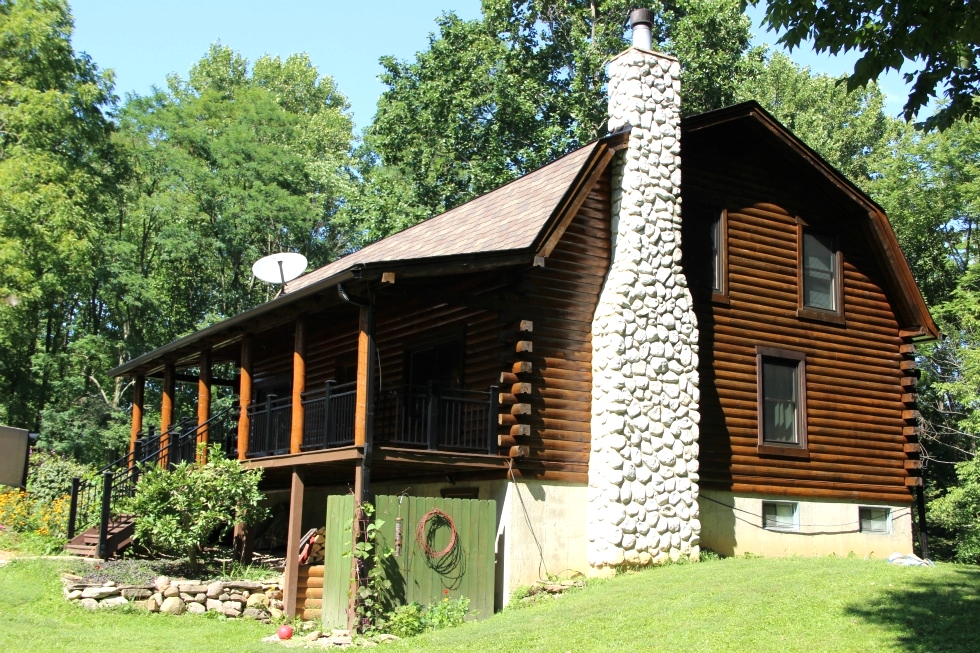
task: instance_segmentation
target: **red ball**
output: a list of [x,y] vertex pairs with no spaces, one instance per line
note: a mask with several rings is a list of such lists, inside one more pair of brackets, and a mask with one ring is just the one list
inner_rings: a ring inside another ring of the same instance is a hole
[[284,625],[278,628],[277,634],[280,640],[287,640],[292,638],[293,632],[293,628],[289,625]]

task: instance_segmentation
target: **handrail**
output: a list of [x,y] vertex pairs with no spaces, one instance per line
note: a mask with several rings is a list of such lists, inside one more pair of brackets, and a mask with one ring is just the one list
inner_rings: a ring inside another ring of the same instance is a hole
[[138,438],[133,449],[99,471],[101,482],[97,483],[75,477],[71,481],[68,532],[69,539],[74,537],[79,526],[86,527],[95,521],[94,505],[101,504],[98,521],[100,526],[99,555],[105,557],[105,535],[112,514],[121,499],[132,496],[139,479],[140,469],[145,464],[158,462],[165,448],[160,444],[167,435],[167,457],[168,465],[176,464],[179,452],[189,444],[192,438],[196,441],[197,435],[202,428],[210,426],[235,413],[237,406],[230,406],[217,412],[201,424],[189,423],[188,419],[182,420],[163,433],[154,434],[151,426],[149,434]]

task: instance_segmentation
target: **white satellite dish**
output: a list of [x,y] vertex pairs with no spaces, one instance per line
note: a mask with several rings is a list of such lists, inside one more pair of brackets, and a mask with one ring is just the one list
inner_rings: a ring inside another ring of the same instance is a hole
[[308,262],[304,256],[298,253],[285,252],[268,255],[258,260],[252,265],[253,275],[261,281],[274,284],[283,284],[300,276],[305,272]]

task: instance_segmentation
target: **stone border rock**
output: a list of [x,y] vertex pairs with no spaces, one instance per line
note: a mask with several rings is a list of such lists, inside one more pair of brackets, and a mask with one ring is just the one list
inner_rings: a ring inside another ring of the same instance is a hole
[[88,609],[98,609],[130,605],[138,609],[175,615],[217,612],[228,618],[250,618],[266,623],[282,617],[282,578],[260,581],[228,580],[197,580],[173,579],[161,575],[150,585],[132,585],[92,582],[75,575],[62,575],[63,592],[66,599]]

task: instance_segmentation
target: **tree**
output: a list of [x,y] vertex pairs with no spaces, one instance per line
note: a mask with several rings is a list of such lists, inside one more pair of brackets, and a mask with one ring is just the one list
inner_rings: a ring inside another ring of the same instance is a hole
[[[135,523],[134,538],[141,544],[157,551],[187,556],[191,567],[196,568],[198,551],[216,534],[226,534],[234,524],[254,525],[264,519],[269,511],[259,505],[263,497],[258,487],[262,474],[262,469],[247,470],[237,461],[223,457],[220,447],[215,445],[208,450],[207,463],[183,462],[168,470],[157,465],[147,465],[142,470],[134,496],[123,509],[138,516]],[[203,452],[204,445],[200,445],[199,454]]]
[[99,388],[94,372],[101,365],[99,347],[88,346],[107,329],[107,311],[101,292],[105,276],[101,264],[106,234],[111,232],[116,180],[115,153],[110,140],[112,125],[104,113],[114,105],[111,74],[100,72],[87,56],[75,54],[71,46],[72,21],[65,2],[58,0],[6,0],[0,3],[0,79],[4,88],[0,101],[0,299],[0,421],[34,430],[42,426],[41,416],[55,398],[69,405],[83,397],[98,396]]
[[[980,105],[975,100],[980,88],[980,6],[965,0],[917,0],[913,2],[891,2],[887,0],[766,0],[766,21],[771,28],[785,31],[778,41],[792,48],[811,40],[816,51],[835,54],[854,50],[861,54],[846,85],[852,90],[880,77],[883,72],[908,65],[918,69],[903,76],[913,86],[904,108],[904,119],[911,120],[941,91],[950,102],[925,121],[925,128],[948,128],[959,118],[972,119],[980,114]],[[761,0],[744,0],[746,4],[758,4]]]
[[735,92],[737,101],[756,100],[797,136],[855,183],[864,186],[873,178],[878,159],[887,143],[889,121],[883,110],[883,96],[876,84],[854,91],[848,91],[838,83],[840,79],[821,74],[812,74],[808,68],[801,68],[786,56],[777,52],[753,51],[744,66],[745,72]]
[[[421,217],[439,213],[497,187],[604,134],[606,117],[605,62],[627,46],[625,22],[632,4],[623,0],[557,2],[553,0],[484,0],[482,20],[464,21],[452,14],[442,15],[426,49],[409,62],[383,57],[382,81],[389,87],[379,100],[377,116],[366,132],[360,175],[366,187],[345,209],[345,222],[352,227],[365,217],[359,237],[369,242]],[[731,103],[744,49],[748,46],[748,22],[734,0],[689,0],[653,5],[657,15],[655,29],[659,48],[679,55],[683,62],[683,111],[693,113]],[[408,206],[407,217],[391,209]],[[365,206],[382,209],[375,218]]]

